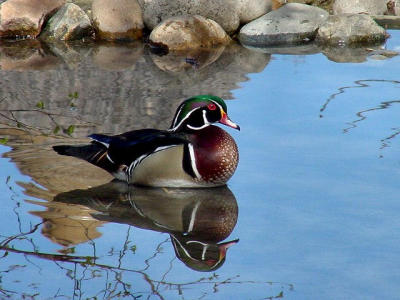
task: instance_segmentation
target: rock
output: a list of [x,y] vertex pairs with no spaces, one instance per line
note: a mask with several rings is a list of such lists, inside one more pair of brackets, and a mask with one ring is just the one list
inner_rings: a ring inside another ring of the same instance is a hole
[[272,0],[272,10],[275,10],[286,4],[288,2],[285,0]]
[[270,11],[271,9],[271,0],[199,0],[195,1],[179,0],[139,0],[143,10],[143,17],[145,25],[150,29],[154,28],[162,21],[171,17],[185,15],[199,15],[213,20],[219,24],[228,34],[235,32],[241,23],[246,23]]
[[386,15],[381,15],[377,16],[372,16],[375,22],[379,25],[387,29],[400,29],[400,16]]
[[96,38],[106,40],[135,40],[141,38],[143,34],[143,28],[144,28],[141,8],[136,0],[115,0],[111,1],[107,0],[93,0],[92,7],[93,24],[96,32]]
[[92,4],[93,0],[66,0],[67,3],[72,3],[79,6],[88,16],[91,20],[92,16]]
[[[332,6],[335,1],[336,0],[276,0],[274,1],[289,3],[299,3],[306,4],[319,7],[326,10],[331,13],[332,11]],[[348,0],[350,1],[352,0]]]
[[238,10],[240,22],[241,24],[245,24],[271,11],[272,9],[272,0],[266,1],[268,0],[238,0],[239,4],[239,10]]
[[65,4],[65,0],[9,0],[0,4],[0,37],[4,38],[27,37],[35,38],[40,34],[42,26],[45,20],[55,12],[60,7]]
[[390,15],[400,16],[400,0],[390,0],[387,4],[387,14]]
[[394,11],[396,16],[400,16],[400,0],[395,0]]
[[151,43],[163,45],[170,50],[180,50],[201,48],[210,48],[219,45],[227,45],[232,40],[225,32],[216,22],[210,19],[207,19],[201,16],[187,16],[172,17],[164,21],[154,28],[149,37]]
[[387,10],[387,4],[388,0],[351,0],[353,1],[347,0],[335,0],[333,7],[333,14],[341,14],[345,13],[358,14],[360,13],[374,15],[383,15]]
[[342,15],[336,15],[330,16],[326,22],[320,27],[317,34],[316,41],[322,44],[339,45],[364,44],[371,44],[383,42],[387,36],[385,30],[380,26],[368,15],[352,14],[344,14]]
[[43,32],[41,36],[48,39],[67,40],[76,40],[91,35],[93,29],[89,18],[83,10],[78,6],[72,3],[68,3],[61,7],[57,13],[52,17],[50,19]]
[[239,39],[242,44],[261,47],[266,46],[304,43],[314,39],[318,27],[328,18],[328,14],[325,10],[303,4],[294,3],[290,3],[259,18],[242,27],[239,34]]
[[396,1],[394,0],[389,0],[386,5],[387,9],[385,13],[383,14],[386,15],[396,15]]

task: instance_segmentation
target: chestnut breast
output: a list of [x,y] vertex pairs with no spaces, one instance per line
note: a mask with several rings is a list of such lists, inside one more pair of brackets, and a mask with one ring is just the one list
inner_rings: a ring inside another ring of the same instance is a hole
[[226,183],[235,171],[239,160],[238,148],[233,138],[224,130],[219,127],[211,125],[197,132],[191,136],[191,141],[194,147],[194,152],[197,169],[203,180],[210,183],[219,183],[221,184]]

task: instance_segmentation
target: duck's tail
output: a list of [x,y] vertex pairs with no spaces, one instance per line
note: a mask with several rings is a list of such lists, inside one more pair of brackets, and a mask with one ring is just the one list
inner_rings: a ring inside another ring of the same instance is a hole
[[70,156],[76,157],[87,161],[97,166],[102,168],[111,173],[114,173],[119,167],[107,157],[107,148],[103,145],[99,143],[92,143],[88,145],[61,145],[53,146],[54,151],[61,155]]

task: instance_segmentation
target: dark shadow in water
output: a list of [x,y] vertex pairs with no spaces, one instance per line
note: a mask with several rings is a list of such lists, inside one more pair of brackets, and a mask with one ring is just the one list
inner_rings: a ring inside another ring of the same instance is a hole
[[[338,96],[344,93],[349,89],[360,88],[366,88],[371,87],[369,83],[386,82],[384,83],[400,84],[400,81],[391,80],[370,79],[366,80],[358,80],[354,82],[356,84],[353,86],[347,86],[339,88],[337,93],[330,95],[320,110],[320,118],[323,118],[323,114],[326,110],[331,101],[332,101]],[[343,129],[343,133],[348,133],[351,129],[356,128],[358,123],[363,121],[367,119],[367,114],[375,111],[382,110],[389,108],[393,105],[400,103],[400,100],[393,100],[391,101],[382,101],[378,106],[360,111],[356,113],[357,119],[347,123],[351,126]],[[391,128],[395,132],[380,140],[381,144],[381,149],[385,148],[390,146],[390,141],[400,134],[400,128]]]
[[236,200],[232,192],[226,187],[207,189],[172,189],[136,187],[116,180],[107,184],[85,190],[75,190],[55,195],[53,202],[33,202],[37,204],[46,207],[47,211],[36,211],[31,213],[42,218],[44,222],[42,233],[51,240],[65,247],[71,247],[77,244],[98,238],[102,235],[95,229],[106,222],[121,223],[141,228],[170,234],[171,240],[175,250],[176,256],[190,268],[199,271],[214,271],[224,263],[226,257],[227,249],[239,241],[235,240],[220,243],[230,235],[237,221],[238,211]]

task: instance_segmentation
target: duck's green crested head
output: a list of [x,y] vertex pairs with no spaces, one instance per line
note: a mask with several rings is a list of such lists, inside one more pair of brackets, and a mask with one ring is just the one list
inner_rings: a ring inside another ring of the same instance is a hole
[[176,112],[170,129],[171,131],[186,130],[199,130],[205,128],[213,123],[218,122],[233,128],[240,130],[240,127],[229,119],[227,115],[227,107],[225,101],[219,97],[211,95],[199,95],[190,98],[181,103]]

